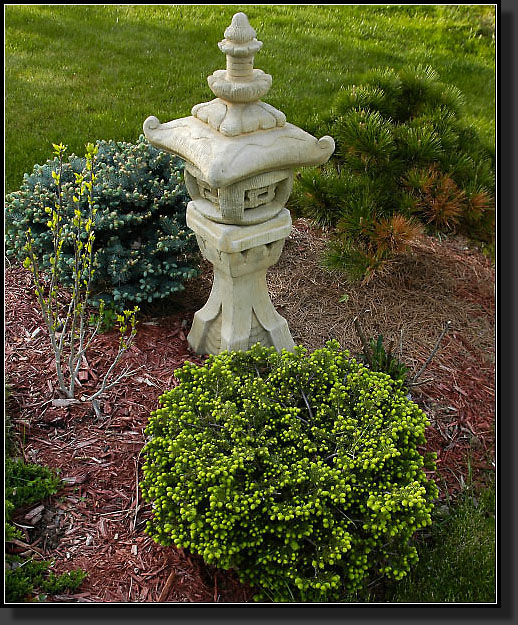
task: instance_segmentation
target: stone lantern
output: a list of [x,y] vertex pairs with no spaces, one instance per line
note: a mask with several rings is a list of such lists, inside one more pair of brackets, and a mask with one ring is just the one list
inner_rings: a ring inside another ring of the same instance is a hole
[[236,13],[218,46],[226,56],[226,70],[218,70],[208,77],[209,87],[217,97],[211,101],[195,105],[190,116],[161,124],[155,116],[147,117],[142,128],[150,144],[185,159],[185,183],[192,201],[188,204],[186,216],[188,226],[194,231],[202,254],[214,267],[213,287],[207,302],[195,315],[187,341],[196,353],[215,354],[225,350],[245,350],[255,343],[290,350],[295,346],[286,321],[275,309],[269,297],[266,281],[266,270],[277,262],[292,225],[290,214],[285,205],[292,189],[294,169],[322,164],[328,160],[334,149],[334,140],[327,135],[319,140],[287,121],[283,113],[259,99],[267,94],[272,82],[271,76],[253,67],[254,55],[263,47],[244,13]]

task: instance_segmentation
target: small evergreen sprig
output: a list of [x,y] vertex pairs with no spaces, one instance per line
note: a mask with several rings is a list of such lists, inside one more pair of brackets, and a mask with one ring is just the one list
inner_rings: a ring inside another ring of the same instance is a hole
[[17,557],[7,556],[5,576],[6,603],[18,603],[44,601],[48,595],[55,595],[60,594],[67,590],[74,592],[80,587],[83,581],[87,576],[86,572],[79,569],[57,575],[49,569],[53,562],[42,560],[38,561],[33,559],[24,561]]
[[[7,544],[24,545],[22,532],[13,524],[13,516],[17,509],[39,502],[58,492],[62,484],[59,474],[45,466],[33,463],[26,463],[19,459],[7,457],[5,464],[5,540]],[[25,602],[45,598],[41,594],[36,597],[34,593],[57,594],[67,590],[76,590],[87,575],[85,571],[77,570],[58,575],[48,569],[52,563],[48,561],[30,559],[26,560],[6,553],[5,560],[5,598],[8,603]]]
[[[12,510],[20,507],[24,505],[30,505],[39,501],[57,492],[61,484],[61,480],[56,472],[45,466],[33,463],[27,463],[15,458],[7,457],[5,464],[5,495],[6,501],[12,505]],[[5,518],[10,519],[12,514],[8,513]]]

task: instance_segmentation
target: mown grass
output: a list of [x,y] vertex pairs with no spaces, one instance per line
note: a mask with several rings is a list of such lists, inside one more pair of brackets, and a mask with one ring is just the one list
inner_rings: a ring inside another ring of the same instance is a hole
[[[83,155],[85,142],[101,139],[134,142],[140,134],[145,117],[156,115],[162,122],[189,115],[193,104],[213,99],[205,78],[215,70],[225,68],[225,59],[216,46],[239,6],[235,5],[11,5],[5,7],[5,116],[6,192],[20,187],[24,172],[31,171],[34,164],[44,162],[51,154],[51,143],[66,143],[70,152]],[[255,59],[255,66],[273,75],[273,86],[264,100],[285,112],[289,121],[304,128],[312,117],[328,110],[335,93],[342,85],[358,82],[364,72],[375,67],[391,67],[397,70],[407,65],[427,64],[433,66],[443,81],[455,84],[466,96],[466,119],[477,127],[489,146],[495,139],[495,77],[494,6],[466,5],[378,5],[245,5],[244,9],[264,46]]]

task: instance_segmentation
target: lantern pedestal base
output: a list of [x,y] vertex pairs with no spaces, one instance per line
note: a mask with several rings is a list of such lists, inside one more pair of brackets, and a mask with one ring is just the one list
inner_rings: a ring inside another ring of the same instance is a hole
[[195,232],[202,255],[214,266],[214,280],[209,298],[204,307],[195,314],[192,326],[187,338],[192,349],[198,354],[217,354],[225,350],[246,350],[256,343],[274,347],[278,352],[283,349],[292,350],[294,345],[286,320],[276,311],[269,297],[266,281],[266,270],[278,261],[286,238],[291,230],[291,218],[288,210],[284,209],[275,217],[267,222],[250,226],[238,226],[216,223],[203,216],[196,208],[196,202],[190,202],[187,211],[187,224]]

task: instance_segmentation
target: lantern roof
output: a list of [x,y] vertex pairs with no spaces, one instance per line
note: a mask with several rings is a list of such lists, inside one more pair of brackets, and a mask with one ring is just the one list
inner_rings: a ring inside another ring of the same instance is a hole
[[263,47],[244,13],[236,13],[224,34],[225,38],[218,44],[221,51],[226,54],[227,70],[216,70],[207,80],[210,88],[217,97],[211,101],[195,105],[191,111],[191,116],[182,118],[162,124],[155,116],[148,117],[143,124],[144,134],[152,145],[177,155],[193,164],[200,172],[207,183],[214,187],[226,186],[250,176],[277,169],[291,169],[322,164],[328,160],[334,150],[334,140],[327,135],[319,140],[296,126],[287,122],[284,113],[259,99],[268,93],[273,78],[261,70],[253,67],[254,54]]

